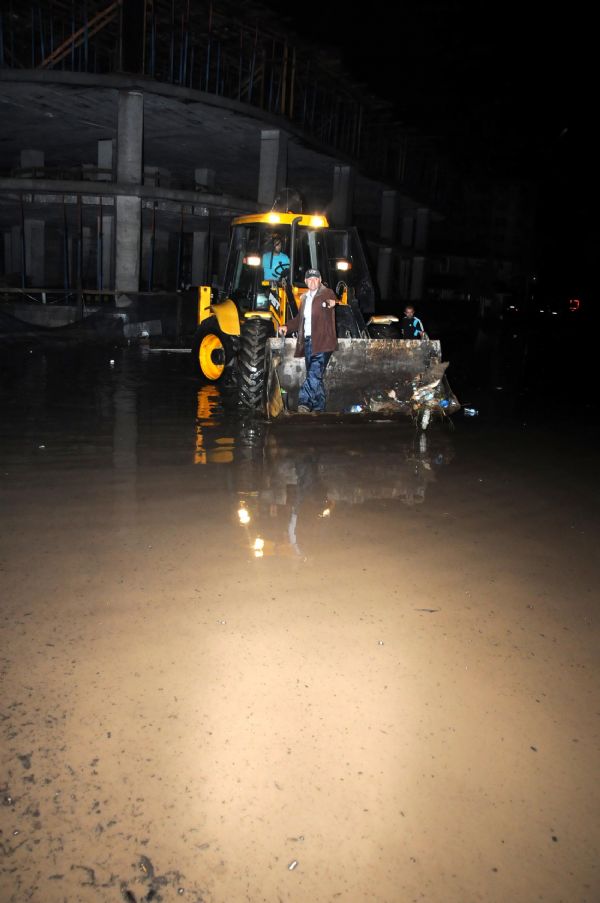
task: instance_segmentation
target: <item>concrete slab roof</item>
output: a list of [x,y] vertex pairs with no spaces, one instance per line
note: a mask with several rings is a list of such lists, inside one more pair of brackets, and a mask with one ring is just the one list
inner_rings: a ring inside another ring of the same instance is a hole
[[[195,168],[208,168],[216,171],[215,190],[239,197],[255,200],[258,184],[261,129],[278,127],[286,131],[290,137],[288,153],[288,183],[299,191],[309,207],[325,209],[331,198],[334,162],[354,162],[341,160],[325,147],[320,147],[288,123],[251,106],[194,90],[161,84],[149,79],[120,76],[33,70],[29,71],[0,70],[0,112],[4,126],[0,141],[0,170],[5,177],[20,165],[20,150],[32,148],[45,151],[45,168],[61,169],[86,164],[97,165],[97,141],[117,138],[117,92],[122,89],[138,89],[144,91],[144,164],[168,171],[171,175],[170,187],[193,189]],[[379,207],[381,190],[386,186],[357,173],[357,199],[364,214],[375,215]]]

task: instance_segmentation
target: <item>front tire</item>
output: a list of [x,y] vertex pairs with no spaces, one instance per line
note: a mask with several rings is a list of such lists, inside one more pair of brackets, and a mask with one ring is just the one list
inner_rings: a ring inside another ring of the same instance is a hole
[[272,323],[259,317],[252,317],[243,321],[241,329],[241,341],[238,359],[238,386],[239,402],[243,407],[253,410],[260,410],[264,408],[266,400],[267,366],[267,342],[274,334]]
[[231,337],[222,332],[218,323],[217,318],[213,316],[206,319],[197,329],[192,344],[192,354],[195,365],[203,377],[210,382],[218,382],[223,376],[228,365],[231,361],[233,356],[233,345]]

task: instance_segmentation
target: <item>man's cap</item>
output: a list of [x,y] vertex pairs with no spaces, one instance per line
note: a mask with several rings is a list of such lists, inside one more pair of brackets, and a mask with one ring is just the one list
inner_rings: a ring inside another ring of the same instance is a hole
[[306,271],[305,276],[305,281],[312,277],[316,278],[321,279],[321,274],[319,270],[315,269],[310,269]]

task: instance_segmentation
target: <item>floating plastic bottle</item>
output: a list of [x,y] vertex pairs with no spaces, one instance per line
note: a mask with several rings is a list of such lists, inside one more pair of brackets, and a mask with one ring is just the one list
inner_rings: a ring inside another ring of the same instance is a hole
[[465,416],[473,417],[478,415],[479,411],[475,408],[469,407],[464,407],[463,410]]

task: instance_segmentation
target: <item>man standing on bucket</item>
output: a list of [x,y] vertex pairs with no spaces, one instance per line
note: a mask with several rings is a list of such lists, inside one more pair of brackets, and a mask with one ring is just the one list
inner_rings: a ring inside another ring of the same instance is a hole
[[335,314],[336,296],[332,290],[322,285],[320,272],[315,269],[308,269],[304,277],[308,290],[302,297],[299,314],[279,328],[279,334],[284,336],[289,332],[298,332],[295,353],[296,358],[304,356],[306,367],[306,378],[299,391],[298,413],[321,412],[325,411],[326,397],[323,378],[331,353],[337,349]]

